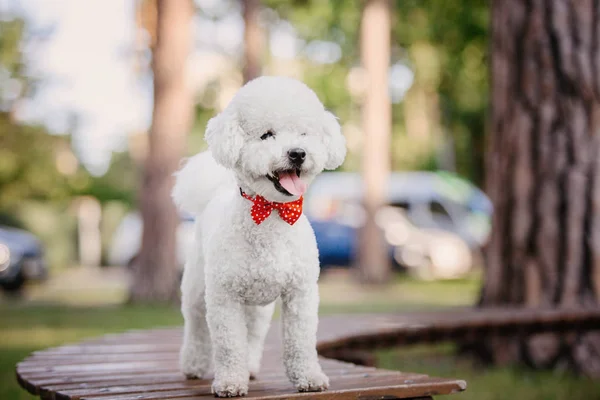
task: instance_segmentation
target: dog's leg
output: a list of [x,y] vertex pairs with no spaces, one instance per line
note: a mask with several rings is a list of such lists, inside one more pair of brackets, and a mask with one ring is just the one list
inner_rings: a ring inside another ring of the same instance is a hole
[[319,300],[318,289],[316,283],[306,287],[293,290],[282,296],[283,304],[282,313],[283,321],[284,363],[288,377],[300,392],[311,391],[321,391],[327,389],[329,385],[328,377],[323,373],[319,363],[316,348],[316,337],[318,321],[318,306]]
[[245,308],[241,303],[231,300],[221,291],[209,291],[206,296],[207,302],[207,319],[213,341],[213,356],[215,376],[212,386],[213,393],[219,397],[228,397],[243,396],[248,393],[249,374],[248,365],[247,329],[245,322]]
[[269,329],[274,309],[275,302],[265,306],[246,306],[246,321],[248,333],[248,366],[250,375],[250,379],[255,379],[260,369],[260,365],[263,352],[264,342]]
[[182,303],[181,307],[185,322],[183,343],[180,354],[180,367],[183,373],[189,378],[202,378],[209,370],[212,358],[211,343],[209,331],[206,319],[205,288],[203,264],[201,248],[193,248],[185,265],[181,288],[182,292]]

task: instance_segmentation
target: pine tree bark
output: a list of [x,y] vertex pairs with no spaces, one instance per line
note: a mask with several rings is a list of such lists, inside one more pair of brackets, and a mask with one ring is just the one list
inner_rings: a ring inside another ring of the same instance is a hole
[[390,263],[382,231],[376,223],[376,214],[386,202],[387,184],[390,168],[391,106],[388,90],[388,75],[390,60],[391,21],[389,0],[367,0],[363,9],[361,25],[361,56],[366,78],[366,92],[362,111],[364,139],[362,167],[364,186],[364,203],[366,214],[365,223],[360,234],[359,263],[362,280],[367,283],[384,283],[390,274]]
[[176,252],[176,232],[179,222],[179,217],[170,197],[172,185],[172,175],[176,170],[183,153],[186,135],[191,121],[192,105],[191,97],[185,82],[185,68],[191,42],[191,19],[193,11],[191,0],[157,0],[157,18],[156,43],[153,52],[152,68],[154,75],[154,106],[151,129],[149,135],[149,150],[145,162],[143,179],[139,200],[144,228],[141,249],[133,269],[133,278],[130,290],[130,302],[162,302],[175,301],[178,297],[178,270]]
[[263,38],[259,22],[259,18],[260,0],[242,0],[244,24],[245,28],[244,33],[244,61],[243,72],[244,82],[247,82],[259,76],[261,72],[261,58],[263,47]]
[[[486,179],[488,192],[495,206],[492,235],[487,250],[486,274],[480,302],[481,306],[501,306],[570,308],[599,307],[600,293],[600,3],[593,0],[494,0],[492,6],[492,122],[487,155]],[[574,335],[546,334],[527,339],[519,338],[490,339],[483,344],[480,353],[497,363],[520,361],[536,367],[569,367],[591,376],[600,376],[600,333],[587,333]]]

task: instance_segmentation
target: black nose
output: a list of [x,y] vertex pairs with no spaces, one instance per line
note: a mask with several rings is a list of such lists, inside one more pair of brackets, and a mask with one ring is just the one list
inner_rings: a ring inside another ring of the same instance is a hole
[[306,157],[306,153],[304,149],[298,148],[294,148],[288,151],[288,156],[292,163],[296,164],[297,165],[301,165],[304,161]]

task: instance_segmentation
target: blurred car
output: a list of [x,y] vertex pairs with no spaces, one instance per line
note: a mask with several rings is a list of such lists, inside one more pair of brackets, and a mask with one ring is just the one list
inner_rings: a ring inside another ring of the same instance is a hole
[[10,227],[0,226],[0,287],[7,292],[18,292],[27,280],[44,280],[47,276],[48,269],[44,254],[44,250],[39,240],[32,234],[26,231]]
[[[390,258],[395,264],[407,268],[414,274],[422,278],[455,278],[469,271],[479,257],[479,252],[490,234],[492,207],[491,202],[480,190],[468,182],[452,174],[427,172],[405,172],[391,174],[388,184],[387,206],[380,210],[376,218],[390,247]],[[316,178],[306,196],[305,212],[314,227],[322,265],[350,266],[354,261],[357,249],[357,234],[364,221],[364,210],[361,205],[363,194],[361,176],[355,173],[324,173]]]
[[413,275],[421,279],[449,279],[458,278],[469,272],[474,264],[476,250],[470,249],[468,245],[461,237],[454,233],[435,228],[420,228],[411,223],[403,209],[395,207],[384,207],[376,216],[378,225],[382,228],[386,241],[393,249],[393,259],[397,264],[406,268]]
[[[131,266],[135,260],[139,252],[141,245],[143,227],[143,223],[139,212],[131,212],[125,216],[117,228],[112,238],[107,261],[110,265],[121,266]],[[194,220],[192,216],[187,214],[180,214],[180,222],[177,232],[177,261],[181,268],[185,262],[186,249],[190,246],[193,241],[194,233],[193,229],[194,225]]]

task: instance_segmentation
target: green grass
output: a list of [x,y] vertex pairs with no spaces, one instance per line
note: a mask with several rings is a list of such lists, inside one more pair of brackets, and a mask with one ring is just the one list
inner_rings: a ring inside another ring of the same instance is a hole
[[[176,307],[156,306],[123,306],[75,307],[76,299],[71,298],[68,305],[45,305],[38,302],[0,302],[0,400],[34,399],[17,385],[14,373],[15,364],[33,351],[111,332],[166,326],[182,325],[180,313]],[[470,388],[463,394],[443,398],[462,400],[476,399],[481,400],[567,400],[600,399],[600,383],[568,375],[511,368],[481,369],[452,356],[453,347],[448,345],[430,347],[416,347],[385,351],[377,354],[382,367],[445,377],[466,379]],[[380,312],[422,310],[472,304],[477,295],[478,283],[476,279],[427,283],[406,279],[399,279],[387,288],[367,288],[354,284],[349,278],[325,276],[321,286],[322,314],[357,312]],[[106,301],[110,303],[115,301],[107,295]]]
[[480,282],[477,275],[467,279],[428,282],[416,280],[402,275],[395,276],[392,283],[383,287],[377,286],[370,287],[358,284],[348,276],[326,275],[321,279],[320,288],[321,305],[320,312],[325,314],[353,312],[357,313],[418,311],[436,309],[447,307],[461,307],[469,306],[475,303],[479,294]]
[[70,342],[75,342],[84,338],[97,336],[110,332],[120,332],[125,330],[178,325],[183,324],[179,310],[174,307],[157,306],[139,307],[112,307],[90,308],[10,304],[2,304],[0,308],[0,400],[35,399],[21,388],[16,383],[14,368],[17,363],[33,351]]
[[378,367],[426,374],[440,377],[457,378],[467,380],[468,386],[466,391],[458,395],[438,397],[459,400],[585,400],[600,399],[600,382],[582,377],[577,377],[565,372],[533,371],[529,369],[513,367],[493,368],[483,368],[465,359],[461,359],[454,356],[454,347],[450,345],[440,345],[436,346],[422,346],[377,352]]

